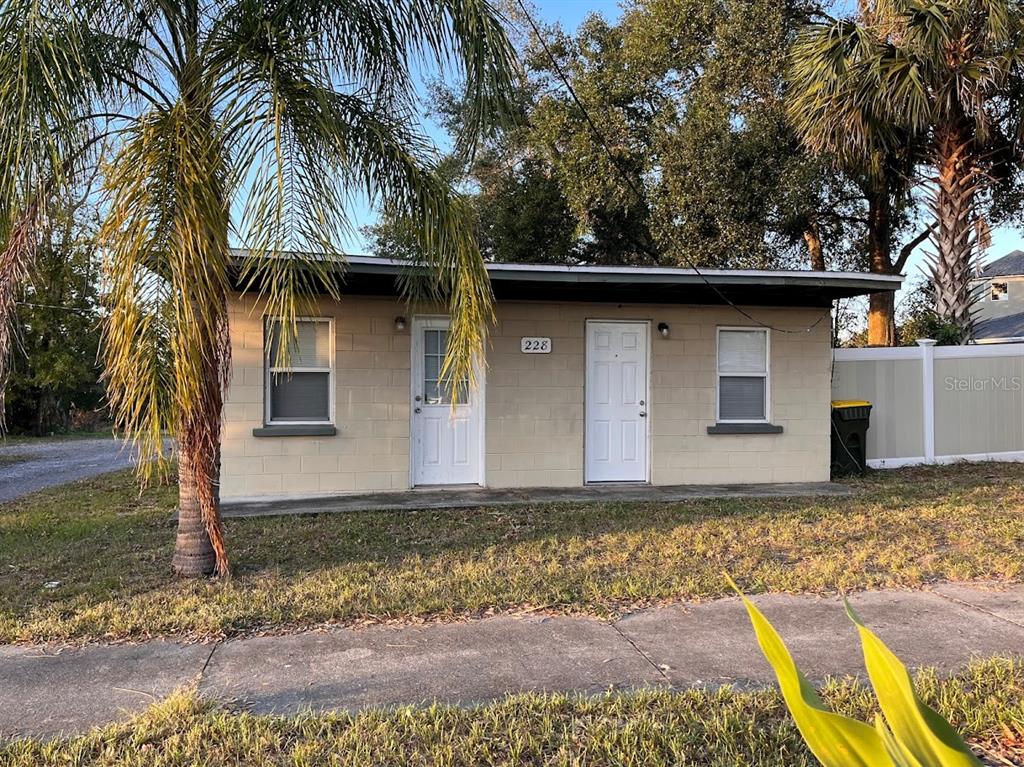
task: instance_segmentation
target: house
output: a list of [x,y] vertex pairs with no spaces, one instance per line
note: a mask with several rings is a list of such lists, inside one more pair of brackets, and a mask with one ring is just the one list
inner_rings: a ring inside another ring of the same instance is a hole
[[858,273],[705,270],[662,268],[492,264],[488,267],[496,301],[496,318],[479,371],[479,385],[451,408],[450,388],[437,380],[446,345],[448,321],[441,313],[413,313],[397,294],[398,261],[352,256],[345,270],[343,300],[320,299],[319,314],[300,321],[297,352],[288,371],[273,368],[276,325],[251,294],[234,296],[229,307],[234,371],[225,406],[221,491],[224,501],[400,490],[421,486],[570,487],[593,483],[649,483],[655,485],[824,481],[829,480],[830,310],[834,299],[897,289],[902,278]]
[[973,309],[975,326],[972,340],[978,344],[1024,342],[1024,252],[1015,250],[982,268],[972,283],[977,298]]

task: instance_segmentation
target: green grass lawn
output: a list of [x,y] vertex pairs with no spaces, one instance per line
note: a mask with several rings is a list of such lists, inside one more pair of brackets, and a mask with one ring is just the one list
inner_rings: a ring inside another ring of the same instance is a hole
[[34,444],[74,440],[80,440],[112,438],[112,430],[108,428],[100,428],[96,430],[85,430],[54,433],[42,436],[37,436],[30,434],[7,434],[0,437],[0,447],[9,445]]
[[228,582],[184,582],[170,577],[175,488],[157,487],[139,496],[129,473],[113,474],[0,505],[0,642],[145,638],[157,635],[204,638],[323,623],[468,616],[527,607],[602,615],[661,600],[708,599],[729,593],[721,573],[728,570],[747,592],[820,592],[896,586],[916,587],[938,580],[1024,580],[1024,464],[981,464],[879,472],[853,482],[853,497],[808,499],[722,499],[667,503],[558,504],[449,511],[379,512],[226,521],[235,577]]
[[27,460],[27,456],[19,454],[4,454],[0,456],[0,469],[20,463]]
[[[13,767],[195,765],[351,765],[455,766],[466,767],[565,765],[658,767],[662,765],[692,765],[696,767],[809,767],[817,763],[806,750],[776,691],[742,692],[725,689],[714,691],[648,691],[592,697],[521,695],[473,708],[442,706],[347,714],[311,714],[281,718],[231,713],[182,692],[133,719],[71,740],[50,742],[23,740],[0,746],[0,763]],[[989,765],[1020,765],[1024,756],[1024,667],[1007,660],[980,661],[962,674],[940,684],[930,672],[917,677],[921,694],[956,726]],[[822,692],[827,702],[841,713],[872,721],[871,696],[864,687],[849,681],[829,684]]]

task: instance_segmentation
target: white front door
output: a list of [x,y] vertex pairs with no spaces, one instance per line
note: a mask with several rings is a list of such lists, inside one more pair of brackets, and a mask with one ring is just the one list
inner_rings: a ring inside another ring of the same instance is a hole
[[[441,380],[440,374],[447,346],[449,322],[448,318],[414,318],[412,326],[412,445],[412,480],[414,485],[482,484],[481,467],[481,433],[480,392],[471,390],[465,379],[457,384]],[[454,392],[458,391],[458,405],[452,407]],[[482,369],[479,373],[479,384],[483,386]]]
[[647,322],[588,321],[586,328],[586,482],[642,482],[648,480],[648,430],[647,426],[648,378],[648,348],[649,326]]

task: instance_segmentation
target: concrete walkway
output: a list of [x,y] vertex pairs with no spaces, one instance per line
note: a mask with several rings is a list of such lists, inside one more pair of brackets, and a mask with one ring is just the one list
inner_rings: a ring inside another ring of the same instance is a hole
[[9,501],[32,492],[132,466],[133,456],[130,448],[125,448],[122,442],[109,437],[92,439],[44,440],[6,444],[0,439],[0,456],[11,456],[25,459],[7,466],[0,466],[0,503]]
[[[529,690],[593,692],[649,686],[761,685],[775,681],[759,650],[739,599],[724,599],[707,603],[642,610],[613,623],[573,617],[498,617],[464,623],[334,630],[233,640],[205,645],[162,642],[67,649],[0,646],[0,733],[45,735],[82,730],[140,710],[180,686],[197,681],[203,694],[258,712],[286,714],[309,708],[350,710],[434,701],[471,703]],[[997,590],[947,583],[922,592],[886,591],[861,593],[851,599],[863,618],[910,666],[933,666],[953,672],[978,655],[1024,655],[1024,585]],[[755,598],[789,644],[802,669],[813,679],[862,671],[857,636],[838,599],[779,595]]]
[[852,493],[849,487],[833,482],[803,483],[768,483],[762,484],[657,486],[645,484],[603,484],[566,488],[495,489],[473,486],[416,489],[396,492],[368,493],[288,500],[261,499],[226,501],[220,506],[225,517],[243,517],[368,511],[467,508],[538,503],[579,502],[672,502],[703,498],[844,496]]

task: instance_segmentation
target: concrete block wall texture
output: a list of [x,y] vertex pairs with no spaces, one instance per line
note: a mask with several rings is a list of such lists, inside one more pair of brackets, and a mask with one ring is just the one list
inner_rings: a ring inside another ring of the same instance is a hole
[[393,319],[406,314],[406,307],[396,299],[346,298],[339,303],[326,299],[319,300],[316,314],[334,319],[334,404],[337,435],[330,437],[253,437],[252,430],[264,424],[263,314],[252,297],[234,297],[229,308],[234,376],[226,398],[222,455],[221,498],[292,497],[402,489],[409,486],[410,331],[396,331]]
[[[824,309],[751,309],[758,321],[797,333],[770,332],[771,420],[785,429],[780,435],[707,435],[707,427],[715,423],[716,395],[716,327],[753,324],[730,307],[550,303],[500,303],[488,359],[486,436],[487,484],[494,487],[577,486],[584,483],[585,383],[585,322],[590,319],[650,321],[649,461],[651,482],[656,485],[749,482],[826,481],[829,477],[830,324],[824,320],[808,332],[801,332],[821,317]],[[552,354],[542,355],[521,354],[521,336],[549,336],[552,340]],[[670,326],[669,338],[662,338],[655,330],[662,321]]]
[[[708,435],[706,429],[715,422],[716,327],[753,324],[730,307],[622,305],[539,302],[500,302],[487,353],[485,433],[486,485],[493,487],[564,487],[584,484],[585,322],[590,319],[650,321],[649,473],[654,484],[825,481],[829,475],[830,325],[826,320],[802,332],[822,316],[823,309],[755,308],[750,312],[762,322],[799,332],[770,332],[771,420],[785,429],[779,435]],[[410,482],[410,311],[396,299],[352,297],[338,303],[322,299],[318,313],[335,319],[335,422],[339,433],[332,437],[252,437],[252,430],[263,425],[263,317],[253,298],[233,298],[230,311],[234,374],[226,402],[221,494],[225,500],[275,496],[288,497],[408,489]],[[522,354],[519,343],[522,336],[546,336],[552,339],[551,354]],[[670,324],[669,338],[662,338],[655,330],[660,321]],[[407,316],[406,330],[394,329],[395,316]]]

